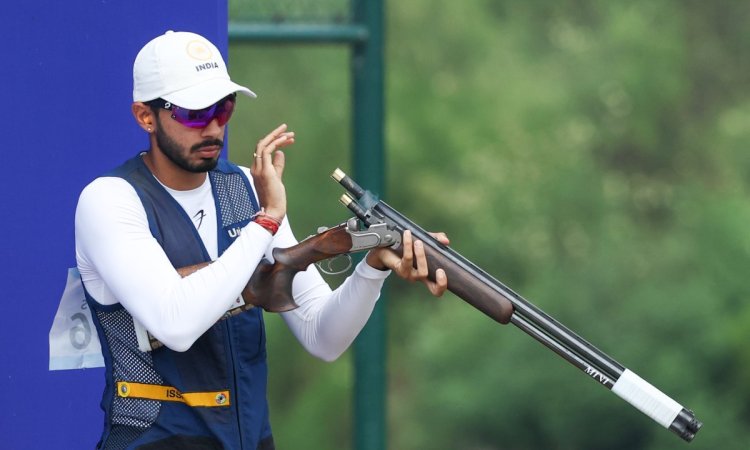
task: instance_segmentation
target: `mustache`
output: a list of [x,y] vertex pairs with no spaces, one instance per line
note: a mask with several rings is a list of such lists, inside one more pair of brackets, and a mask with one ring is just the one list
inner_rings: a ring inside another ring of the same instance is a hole
[[223,149],[224,145],[224,141],[220,139],[216,138],[218,139],[210,139],[202,142],[191,147],[191,151],[199,151],[201,148],[206,147],[217,146],[221,149]]

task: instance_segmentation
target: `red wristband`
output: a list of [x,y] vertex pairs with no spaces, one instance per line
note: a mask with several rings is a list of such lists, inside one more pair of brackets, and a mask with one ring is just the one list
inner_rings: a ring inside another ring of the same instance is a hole
[[259,225],[267,230],[273,235],[275,235],[279,228],[279,223],[272,219],[265,216],[257,216],[254,221]]

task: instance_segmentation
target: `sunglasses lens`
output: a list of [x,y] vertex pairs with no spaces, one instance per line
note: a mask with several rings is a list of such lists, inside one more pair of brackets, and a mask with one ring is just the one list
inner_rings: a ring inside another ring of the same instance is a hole
[[221,100],[215,104],[203,109],[197,110],[184,109],[173,104],[171,110],[172,116],[176,121],[185,126],[192,128],[204,128],[210,124],[214,119],[217,119],[218,125],[223,127],[229,120],[234,110],[235,100],[233,95]]
[[235,104],[235,97],[228,97],[219,102],[215,115],[218,121],[218,125],[221,126],[225,125],[231,117],[234,110]]

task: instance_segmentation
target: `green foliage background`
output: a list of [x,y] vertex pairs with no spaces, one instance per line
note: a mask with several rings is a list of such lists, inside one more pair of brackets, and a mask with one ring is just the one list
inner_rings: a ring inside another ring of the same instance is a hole
[[[517,329],[500,326],[450,294],[434,300],[422,288],[395,280],[388,281],[389,447],[396,449],[744,449],[750,441],[750,229],[750,57],[750,3],[729,1],[667,0],[599,1],[386,1],[386,109],[388,202],[426,228],[448,232],[454,248],[688,408],[706,423],[694,442],[687,445]],[[255,141],[283,121],[297,132],[297,144],[286,152],[290,218],[300,239],[349,216],[337,200],[342,192],[327,176],[338,166],[348,170],[351,151],[349,49],[332,45],[280,45],[236,43],[230,45],[230,73],[260,94],[258,100],[241,100],[230,130],[231,159],[249,165]],[[313,359],[300,348],[278,317],[268,315],[272,420],[279,449],[351,448],[351,354],[329,365]]]

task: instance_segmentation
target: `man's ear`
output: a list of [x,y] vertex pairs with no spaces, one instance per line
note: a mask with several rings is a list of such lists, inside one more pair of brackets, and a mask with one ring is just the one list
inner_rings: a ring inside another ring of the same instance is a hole
[[149,106],[142,102],[134,102],[131,107],[132,112],[135,119],[139,126],[149,133],[153,132],[155,130],[156,118],[154,113]]

